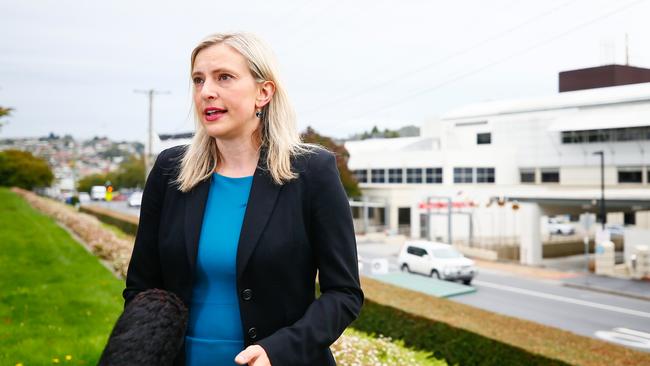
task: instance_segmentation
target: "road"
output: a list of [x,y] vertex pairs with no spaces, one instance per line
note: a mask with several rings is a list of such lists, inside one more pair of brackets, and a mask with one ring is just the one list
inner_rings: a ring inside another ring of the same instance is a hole
[[140,207],[128,207],[126,201],[113,201],[109,202],[103,201],[93,201],[84,204],[90,206],[94,205],[110,209],[115,211],[132,215],[139,217]]
[[[526,278],[506,272],[479,267],[479,273],[471,285],[478,290],[473,293],[451,297],[450,300],[498,313],[523,319],[562,329],[578,334],[611,342],[645,352],[650,352],[650,302],[641,300],[591,291],[566,287],[559,281]],[[386,258],[389,263],[389,271],[398,271],[397,256],[399,245],[359,243],[358,252],[364,263],[362,273],[368,274],[371,260],[375,258]]]

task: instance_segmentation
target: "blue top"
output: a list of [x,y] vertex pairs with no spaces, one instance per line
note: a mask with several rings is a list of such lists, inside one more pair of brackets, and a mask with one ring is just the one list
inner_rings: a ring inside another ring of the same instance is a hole
[[234,178],[214,173],[212,179],[205,209],[198,250],[194,283],[188,321],[188,328],[185,340],[186,366],[213,365],[236,365],[234,358],[244,347],[236,284],[236,258],[238,243],[253,176]]

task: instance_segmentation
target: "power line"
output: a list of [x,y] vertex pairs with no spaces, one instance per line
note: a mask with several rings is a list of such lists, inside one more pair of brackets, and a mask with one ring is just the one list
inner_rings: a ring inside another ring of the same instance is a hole
[[569,0],[554,8],[536,15],[517,25],[495,35],[487,38],[451,54],[424,65],[416,69],[407,71],[387,80],[382,81],[369,87],[362,89],[358,91],[340,96],[326,103],[322,103],[306,112],[310,113],[326,107],[330,107],[334,103],[344,100],[350,100],[366,93],[386,86],[405,77],[409,77],[432,68],[459,56],[481,47],[493,41],[501,38],[512,33],[553,13],[575,1],[576,0]]
[[[296,43],[294,47],[290,51],[298,50],[304,46],[308,44],[317,44],[320,40],[316,37],[307,35],[311,32],[301,32],[302,37],[302,41]],[[347,8],[346,15],[337,21],[339,25],[358,14],[354,12]],[[386,0],[381,2],[373,2],[373,10],[377,10],[387,4],[390,4],[390,0]],[[362,9],[366,6],[359,1],[355,2],[352,4],[361,4],[359,9]],[[331,37],[331,30],[326,33]]]
[[[359,78],[355,84],[351,84],[346,87],[342,90],[347,91],[356,84],[359,80],[362,81],[373,76],[391,66],[380,66],[379,68],[363,77]],[[471,19],[464,19],[463,24],[458,24],[458,28],[463,28],[472,24],[474,24],[477,19],[484,18],[483,13],[478,15],[474,15]],[[342,100],[347,99],[347,95],[344,97],[339,97],[329,103],[325,104],[320,104],[316,107],[307,111],[307,113],[315,111],[320,109],[334,102]],[[497,10],[504,8],[509,8],[511,4],[518,3],[518,1],[510,1],[496,9]],[[352,98],[356,96],[353,91]],[[363,90],[366,91],[371,88],[367,88]],[[377,9],[377,5],[372,8]],[[442,62],[446,60],[438,59]],[[390,5],[390,0],[388,2]]]
[[[332,7],[325,2],[323,7],[318,9],[308,17],[304,19],[300,22],[294,23],[294,27],[290,26],[285,29],[284,34],[290,35],[303,34],[306,25],[313,25],[315,20],[319,18],[322,18],[322,14],[326,11]],[[300,9],[303,7],[299,7],[296,9]],[[308,1],[304,3],[309,3]]]
[[[387,106],[383,105],[377,105],[379,107],[368,109],[374,113],[393,108],[398,105],[411,101],[414,98],[431,92],[449,84],[480,72],[491,67],[504,62],[512,58],[529,52],[537,48],[552,42],[576,31],[605,19],[622,11],[646,1],[647,0],[637,0],[615,9],[598,17],[578,25],[568,30],[557,35],[537,43],[530,47],[526,48],[521,51],[513,53],[507,56],[490,63],[466,73],[464,73],[456,77],[442,82],[435,85],[410,94],[394,102]],[[361,118],[369,113],[362,113],[351,118]]]

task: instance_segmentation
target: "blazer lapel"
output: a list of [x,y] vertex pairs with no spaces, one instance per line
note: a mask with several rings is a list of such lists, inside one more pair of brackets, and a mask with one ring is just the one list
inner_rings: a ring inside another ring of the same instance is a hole
[[279,192],[282,186],[274,183],[270,174],[266,168],[266,162],[264,150],[260,156],[260,161],[255,171],[249,196],[242,226],[238,245],[236,269],[237,271],[237,279],[240,278],[258,242],[268,220],[273,210]]
[[[237,257],[236,261],[237,277],[239,279],[257,243],[274,207],[281,186],[274,183],[266,167],[266,150],[263,147],[253,178],[238,244]],[[188,193],[185,209],[185,235],[187,255],[189,260],[191,273],[194,273],[199,242],[207,199],[212,177],[201,182]]]
[[188,194],[185,207],[185,241],[188,259],[189,259],[191,273],[194,274],[196,259],[198,252],[198,246],[207,199],[212,177],[197,184]]

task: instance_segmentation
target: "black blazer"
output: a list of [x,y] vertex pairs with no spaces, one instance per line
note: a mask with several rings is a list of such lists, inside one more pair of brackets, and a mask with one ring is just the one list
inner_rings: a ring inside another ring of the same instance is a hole
[[[273,366],[306,365],[336,365],[329,347],[359,314],[364,298],[359,281],[356,245],[350,206],[339,177],[334,154],[322,149],[292,159],[292,169],[299,174],[298,178],[282,185],[274,184],[265,164],[266,149],[262,149],[253,180],[238,244],[236,264],[240,312],[245,345],[258,344],[264,348]],[[171,182],[177,175],[185,147],[174,147],[164,151],[158,156],[145,185],[137,234],[123,293],[126,305],[137,293],[150,288],[160,288],[175,292],[189,308],[199,239],[211,178],[202,182],[186,193],[179,191]],[[318,270],[321,297],[315,299],[315,277]],[[184,345],[174,365],[185,365]]]

